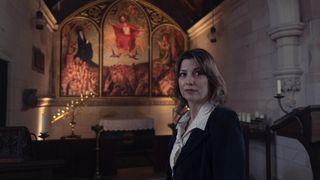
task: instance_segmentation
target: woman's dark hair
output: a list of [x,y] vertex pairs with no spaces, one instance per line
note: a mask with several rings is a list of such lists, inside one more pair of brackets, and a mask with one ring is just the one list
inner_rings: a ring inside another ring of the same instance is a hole
[[208,100],[216,104],[222,104],[226,101],[227,92],[225,82],[218,69],[211,54],[207,52],[207,51],[203,49],[198,48],[196,49],[188,50],[182,53],[177,60],[175,68],[175,96],[177,100],[176,109],[177,113],[179,114],[183,113],[187,105],[187,101],[183,98],[180,91],[178,82],[180,70],[182,62],[186,59],[193,59],[199,66],[201,71],[207,76],[208,80],[208,85],[209,89]]

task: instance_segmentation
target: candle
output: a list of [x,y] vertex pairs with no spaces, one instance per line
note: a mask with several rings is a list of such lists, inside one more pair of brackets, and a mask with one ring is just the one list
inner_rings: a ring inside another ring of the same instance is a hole
[[47,121],[46,114],[44,113],[42,113],[42,117],[41,121],[42,125],[41,132],[47,132]]
[[257,110],[255,113],[255,119],[259,118],[259,112]]
[[277,80],[277,94],[281,94],[281,80]]
[[246,113],[244,112],[241,113],[241,118],[243,122],[246,122]]
[[251,123],[251,117],[250,113],[246,113],[246,122]]
[[242,112],[237,112],[238,117],[239,121],[242,121]]

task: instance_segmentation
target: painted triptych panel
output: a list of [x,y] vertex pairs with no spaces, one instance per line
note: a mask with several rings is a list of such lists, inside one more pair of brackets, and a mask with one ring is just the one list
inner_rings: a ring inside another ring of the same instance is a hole
[[149,48],[148,44],[149,31],[146,17],[143,11],[135,4],[129,1],[122,1],[112,7],[106,17],[103,28],[103,39],[104,43],[103,50],[103,96],[149,96]]
[[91,92],[98,94],[99,92],[99,33],[96,27],[88,20],[82,19],[74,20],[64,25],[61,31],[61,64],[60,62],[61,73],[60,96],[78,96]]
[[76,13],[72,17],[68,18],[62,23],[60,31],[60,77],[59,90],[60,96],[66,97],[71,96],[78,96],[91,92],[101,97],[168,97],[173,96],[174,82],[174,68],[177,57],[186,49],[186,43],[187,39],[184,32],[165,14],[145,1],[119,0],[118,1],[108,2],[94,3]]
[[174,88],[174,71],[175,63],[179,55],[184,51],[185,47],[185,42],[183,34],[176,27],[169,25],[162,25],[155,31],[152,37],[152,45],[153,49],[152,58],[152,96],[172,96]]

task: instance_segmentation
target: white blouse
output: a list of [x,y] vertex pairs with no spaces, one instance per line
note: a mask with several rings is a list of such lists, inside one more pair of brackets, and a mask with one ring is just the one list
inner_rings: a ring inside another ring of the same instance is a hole
[[209,117],[211,113],[214,109],[215,107],[213,103],[209,102],[208,102],[204,104],[203,104],[200,109],[195,118],[191,123],[186,131],[185,130],[186,125],[187,126],[188,122],[190,119],[190,112],[186,112],[181,118],[178,122],[176,127],[177,131],[176,140],[173,146],[173,148],[170,155],[170,165],[172,170],[174,166],[184,145],[185,145],[193,129],[198,128],[204,131]]

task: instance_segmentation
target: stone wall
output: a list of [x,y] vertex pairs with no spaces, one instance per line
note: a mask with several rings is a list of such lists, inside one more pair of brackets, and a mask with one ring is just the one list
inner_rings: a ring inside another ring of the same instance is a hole
[[[286,97],[282,101],[287,112],[296,107],[303,107],[309,105],[319,104],[319,92],[318,94],[320,76],[318,71],[320,54],[319,36],[320,32],[319,19],[319,13],[315,10],[319,2],[314,0],[305,1],[291,0],[225,0],[222,4],[191,28],[188,32],[191,40],[190,48],[200,47],[209,50],[215,58],[227,84],[229,99],[227,105],[239,112],[249,112],[253,114],[256,111],[266,114],[267,124],[271,123],[284,115],[273,96],[276,94],[276,82],[279,78],[282,83],[283,93]],[[292,179],[299,180],[312,179],[312,173],[309,158],[303,146],[297,141],[293,139],[277,136],[272,152],[273,159],[272,178],[285,180]],[[250,175],[252,179],[265,179],[265,149],[263,144],[257,140],[250,144]],[[212,25],[216,28],[217,42],[211,44],[209,36]]]
[[[39,1],[29,0],[20,1],[18,0],[2,0],[0,3],[0,53],[1,59],[9,62],[8,77],[8,114],[6,122],[7,126],[20,125],[26,126],[30,129],[33,130],[38,128],[38,115],[35,110],[22,111],[22,94],[24,89],[37,89],[37,96],[48,96],[50,93],[50,85],[51,81],[50,76],[50,69],[52,61],[52,50],[53,28],[55,22],[49,14],[45,13],[49,11],[46,7],[41,5],[40,9],[44,14],[44,19],[46,23],[43,30],[37,30],[35,27],[35,21],[36,11],[39,10]],[[44,55],[45,61],[44,70],[45,68],[44,74],[37,72],[32,69],[32,54],[33,46],[40,48]]]

